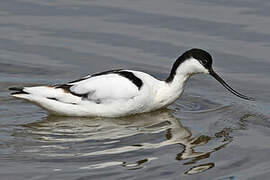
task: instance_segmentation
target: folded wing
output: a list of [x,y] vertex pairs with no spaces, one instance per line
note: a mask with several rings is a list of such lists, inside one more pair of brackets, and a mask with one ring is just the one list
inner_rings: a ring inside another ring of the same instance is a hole
[[106,103],[104,102],[127,100],[135,97],[139,95],[139,90],[137,86],[129,79],[116,73],[108,73],[110,74],[106,74],[97,76],[90,76],[79,81],[75,81],[67,84],[59,86],[60,88],[65,86],[69,88],[70,93],[77,96],[81,96],[85,100],[93,101],[97,103]]

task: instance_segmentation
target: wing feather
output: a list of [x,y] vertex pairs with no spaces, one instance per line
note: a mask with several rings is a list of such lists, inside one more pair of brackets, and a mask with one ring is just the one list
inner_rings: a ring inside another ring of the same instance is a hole
[[127,99],[132,98],[140,94],[137,86],[131,81],[125,77],[122,76],[118,74],[112,73],[106,73],[108,74],[104,74],[96,76],[97,75],[88,77],[90,78],[83,79],[79,81],[74,81],[68,84],[70,92],[73,94],[85,97],[89,100],[100,101],[114,100]]

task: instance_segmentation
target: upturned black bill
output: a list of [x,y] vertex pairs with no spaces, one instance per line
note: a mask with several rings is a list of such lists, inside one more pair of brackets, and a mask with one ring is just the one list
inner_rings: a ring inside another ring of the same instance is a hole
[[211,75],[218,81],[228,90],[235,95],[241,98],[252,101],[255,101],[255,99],[251,97],[247,97],[247,96],[241,94],[233,89],[219,76],[214,72],[212,68],[209,70],[210,75]]

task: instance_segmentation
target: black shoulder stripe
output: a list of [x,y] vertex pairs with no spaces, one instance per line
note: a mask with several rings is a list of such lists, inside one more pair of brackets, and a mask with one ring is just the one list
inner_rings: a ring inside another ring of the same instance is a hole
[[96,73],[91,75],[91,77],[94,77],[102,75],[110,74],[115,73],[120,73],[118,72],[122,71],[122,69],[117,69],[113,70],[110,70],[102,72]]
[[[131,72],[127,71],[124,71],[120,69],[116,69],[118,70],[112,70],[99,73],[94,74],[89,77],[101,76],[99,75],[113,74],[117,74],[128,79],[137,86],[140,91],[141,86],[142,88],[143,83],[141,79],[136,76]],[[74,85],[66,84],[59,84],[61,85],[57,85],[53,86],[56,88],[60,88],[63,89],[66,93],[70,93],[76,96],[84,98],[87,98],[89,94],[88,93],[84,94],[78,94],[71,91],[70,88]],[[70,83],[77,82],[78,82],[85,79],[90,78],[88,77],[86,78],[84,78],[70,82]]]
[[123,69],[117,69],[113,70],[110,70],[106,71],[93,74],[89,76],[82,77],[82,78],[69,82],[69,83],[67,84],[74,83],[85,80],[89,78],[98,76],[103,75],[114,73],[121,71]]
[[142,88],[143,83],[141,79],[136,76],[131,72],[127,71],[120,71],[115,73],[118,74],[128,79],[135,84],[138,88],[140,91],[141,86]]
[[143,84],[142,80],[137,77],[131,72],[122,70],[123,69],[114,69],[116,70],[111,70],[98,73],[91,75],[91,77],[102,76],[100,75],[115,74],[119,74],[119,75],[124,77],[128,79],[135,84],[138,88],[140,91],[140,87],[141,88]]

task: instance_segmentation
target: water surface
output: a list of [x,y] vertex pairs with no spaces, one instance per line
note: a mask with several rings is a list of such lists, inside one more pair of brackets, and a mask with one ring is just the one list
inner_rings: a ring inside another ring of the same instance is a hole
[[[269,151],[270,145],[270,124],[269,120],[270,106],[269,90],[270,86],[269,72],[270,21],[269,4],[267,0],[251,1],[204,1],[192,0],[179,2],[175,0],[164,1],[158,0],[132,1],[120,0],[106,1],[102,0],[96,1],[71,0],[65,1],[27,0],[0,1],[0,149],[0,179],[41,179],[156,179],[221,180],[268,179],[270,164]],[[242,100],[230,94],[210,76],[193,76],[187,84],[183,97],[167,108],[156,112],[121,118],[78,118],[49,116],[40,108],[9,96],[8,87],[59,83],[67,82],[88,74],[114,68],[129,68],[145,71],[160,79],[165,79],[176,57],[193,46],[209,50],[214,57],[214,69],[233,87],[243,93],[256,98],[256,103]]]

